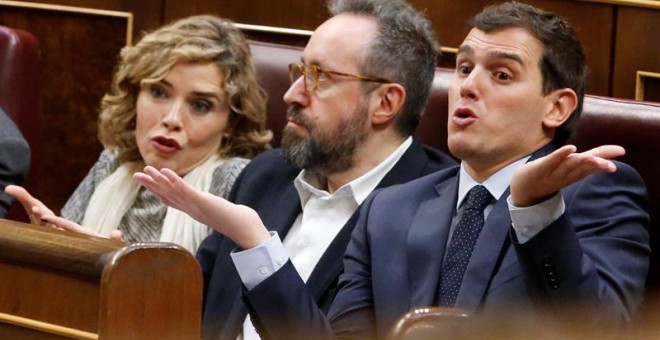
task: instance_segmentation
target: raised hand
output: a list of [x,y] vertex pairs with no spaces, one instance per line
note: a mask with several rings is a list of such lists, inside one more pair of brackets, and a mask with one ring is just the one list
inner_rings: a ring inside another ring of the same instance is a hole
[[196,220],[212,228],[230,238],[238,245],[244,249],[249,249],[261,243],[271,236],[254,210],[246,206],[234,204],[220,197],[198,190],[187,183],[173,171],[165,168],[160,171],[148,165],[143,172],[139,172],[134,175],[134,179],[156,195],[166,205],[184,212]]
[[624,155],[625,151],[622,147],[614,145],[605,145],[580,153],[576,153],[576,147],[572,145],[567,145],[546,156],[527,163],[518,169],[514,174],[510,184],[511,201],[514,206],[525,207],[540,203],[557,193],[561,189],[597,172],[616,172],[616,165],[609,159]]
[[82,234],[100,237],[102,236],[97,233],[85,228],[77,223],[73,222],[62,217],[57,216],[51,213],[42,217],[42,220],[59,229],[65,230]]
[[26,190],[22,187],[14,185],[9,185],[5,187],[5,193],[12,196],[21,203],[30,219],[31,224],[45,226],[56,227],[43,219],[46,216],[55,215],[52,211],[40,201],[34,197]]
[[[32,224],[60,229],[87,235],[102,237],[102,236],[76,223],[56,215],[40,201],[32,196],[29,192],[20,186],[13,185],[9,185],[5,188],[5,192],[15,198],[22,204],[28,215]],[[110,238],[121,241],[122,239],[122,233],[118,230],[116,230],[111,233]]]

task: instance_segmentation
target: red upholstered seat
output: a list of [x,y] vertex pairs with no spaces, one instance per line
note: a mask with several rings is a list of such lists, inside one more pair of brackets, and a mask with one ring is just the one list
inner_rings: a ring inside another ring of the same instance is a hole
[[30,143],[32,139],[31,118],[37,116],[39,109],[39,104],[41,61],[39,43],[31,33],[16,29],[0,26],[0,106],[15,122]]
[[272,145],[278,148],[281,138],[281,131],[286,123],[286,112],[287,106],[282,99],[290,84],[288,76],[288,64],[300,61],[300,56],[303,48],[298,47],[260,42],[250,41],[250,47],[257,69],[260,84],[266,91],[268,96],[267,105],[267,124],[274,134]]
[[[38,166],[37,145],[37,131],[40,108],[40,91],[41,59],[39,43],[31,33],[21,30],[0,26],[0,107],[12,118],[32,148],[32,170]],[[19,204],[15,203],[10,210],[6,218],[16,220],[27,221],[27,217]],[[30,190],[30,175],[28,175],[25,185]]]

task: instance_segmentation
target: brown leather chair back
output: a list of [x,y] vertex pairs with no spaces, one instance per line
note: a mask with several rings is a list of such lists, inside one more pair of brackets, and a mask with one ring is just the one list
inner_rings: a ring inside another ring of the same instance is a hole
[[421,142],[427,145],[432,146],[450,155],[447,145],[447,126],[448,96],[448,90],[453,72],[452,70],[444,68],[436,68],[435,74],[430,95],[427,104],[416,133]]
[[[38,40],[30,33],[22,30],[0,26],[0,106],[16,124],[31,148],[31,169],[23,185],[31,191],[31,175],[39,165],[38,156],[38,138],[37,129],[39,126],[40,102],[41,53]],[[27,222],[28,218],[21,205],[15,202],[5,218]]]
[[41,61],[39,42],[31,33],[24,31],[3,26],[0,26],[0,106],[9,115],[19,128],[33,149],[35,148],[34,139],[34,131],[32,118],[39,114],[40,83]]
[[273,147],[279,147],[281,138],[281,132],[286,123],[286,114],[287,106],[283,100],[283,96],[289,87],[290,83],[288,76],[288,64],[296,62],[300,62],[300,56],[303,48],[291,46],[252,41],[249,41],[250,47],[257,70],[260,84],[266,91],[268,96],[267,103],[267,127],[273,131],[274,135],[272,143]]
[[660,103],[641,102],[594,96],[586,96],[583,111],[577,131],[568,142],[576,145],[579,150],[586,150],[604,144],[614,144],[623,146],[626,150],[626,155],[619,159],[624,162],[629,164],[637,170],[644,180],[648,191],[649,210],[651,218],[651,233],[652,261],[647,282],[647,286],[657,291],[660,287],[660,233],[655,229],[660,219],[660,162],[655,159],[655,150],[660,150]]

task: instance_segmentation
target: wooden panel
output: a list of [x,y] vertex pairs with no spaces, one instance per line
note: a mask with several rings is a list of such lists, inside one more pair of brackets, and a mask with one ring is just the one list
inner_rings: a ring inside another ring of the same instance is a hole
[[148,246],[136,244],[136,248],[125,248],[116,254],[111,267],[106,268],[101,279],[99,334],[103,334],[106,339],[143,339],[147,336],[153,339],[198,339],[201,324],[202,286],[201,271],[194,257],[181,247],[168,246],[165,244]]
[[[610,81],[609,70],[611,60],[610,56],[612,47],[611,39],[613,11],[612,6],[603,4],[568,1],[544,0],[529,0],[525,2],[543,9],[555,12],[563,16],[572,24],[585,47],[590,74],[587,87],[587,92],[592,94],[605,95],[609,94],[609,85]],[[424,10],[433,23],[442,46],[458,47],[468,31],[467,26],[469,19],[488,5],[502,3],[496,0],[477,0],[465,1],[443,0],[412,0],[418,9]]]
[[635,86],[635,99],[637,100],[656,101],[660,102],[660,73],[649,72],[645,71],[637,71]]
[[70,340],[73,338],[71,336],[51,334],[45,334],[41,331],[35,330],[28,328],[21,327],[11,324],[3,323],[0,319],[0,334],[6,339],[36,340]]
[[201,318],[202,280],[200,268],[192,254],[179,246],[169,243],[142,243],[126,244],[122,242],[46,228],[0,219],[0,283],[0,333],[6,330],[12,334],[20,334],[12,325],[49,334],[77,334],[74,338],[95,339],[97,332],[99,339],[199,339]]
[[39,167],[32,172],[33,176],[30,180],[32,193],[56,212],[60,209],[93,164],[102,148],[97,138],[97,122],[100,99],[109,88],[112,74],[120,49],[126,44],[129,18],[124,17],[2,6],[0,12],[0,24],[25,30],[34,34],[40,43],[42,52],[41,111],[35,118],[39,143],[34,153],[40,156]]
[[[27,318],[93,333],[97,333],[99,303],[98,299],[87,299],[81,304],[81,297],[96,297],[100,294],[98,284],[85,277],[64,275],[56,271],[45,270],[32,267],[17,266],[3,260],[0,264],[0,273],[7,278],[22,278],[22,280],[5,280],[0,296],[0,313],[18,315]],[[26,300],[24,295],[18,292],[28,292],[39,299]],[[9,310],[5,309],[8,305],[13,307]],[[76,306],[71,305],[77,301]]]
[[228,0],[198,0],[193,2],[184,0],[168,0],[166,5],[165,16],[166,21],[194,14],[214,13],[241,23],[313,30],[328,17],[324,0],[273,0],[266,2],[259,0],[244,0],[240,1]]
[[647,77],[643,79],[644,83],[644,87],[643,96],[639,99],[642,100],[649,101],[660,102],[660,78],[651,78]]
[[137,40],[145,30],[151,30],[161,25],[163,21],[163,15],[165,0],[141,0],[137,1],[133,0],[24,0],[23,2],[50,4],[80,7],[86,8],[107,10],[128,12],[132,13],[135,19],[135,24],[133,32],[133,41]]
[[[183,0],[172,0],[167,3],[165,16],[168,20],[198,13],[216,13],[240,23],[254,24],[313,30],[328,17],[323,1],[318,0],[312,1],[277,0],[269,2],[269,6],[265,6],[261,0],[227,1],[196,1],[194,6]],[[588,83],[588,93],[603,95],[608,95],[611,79],[609,70],[611,62],[613,11],[612,5],[577,1],[531,0],[527,3],[564,15],[575,27],[579,37],[583,40],[588,56],[598,56],[588,58],[589,67],[591,71]],[[502,2],[497,0],[478,0],[466,1],[444,0],[410,0],[417,9],[424,11],[432,21],[442,46],[456,47],[461,43],[467,32],[467,21],[485,6]],[[455,59],[451,53],[445,53],[439,62],[439,66],[452,67]],[[274,42],[284,42],[281,40],[267,40],[251,35],[252,39]]]
[[[640,8],[620,8],[618,14],[616,42],[617,47],[615,57],[613,97],[635,98],[636,78],[637,71],[643,71],[660,73],[660,10]],[[652,93],[646,94],[645,99],[659,101],[660,93],[656,92],[658,87],[649,86],[646,90],[657,89]]]

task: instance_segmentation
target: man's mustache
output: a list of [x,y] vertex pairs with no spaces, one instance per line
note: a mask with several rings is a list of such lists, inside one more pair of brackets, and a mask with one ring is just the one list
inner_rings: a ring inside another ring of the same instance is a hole
[[313,127],[309,121],[308,117],[307,117],[302,113],[302,109],[300,106],[296,105],[292,105],[287,108],[287,118],[297,124],[302,126],[308,130],[309,130]]

